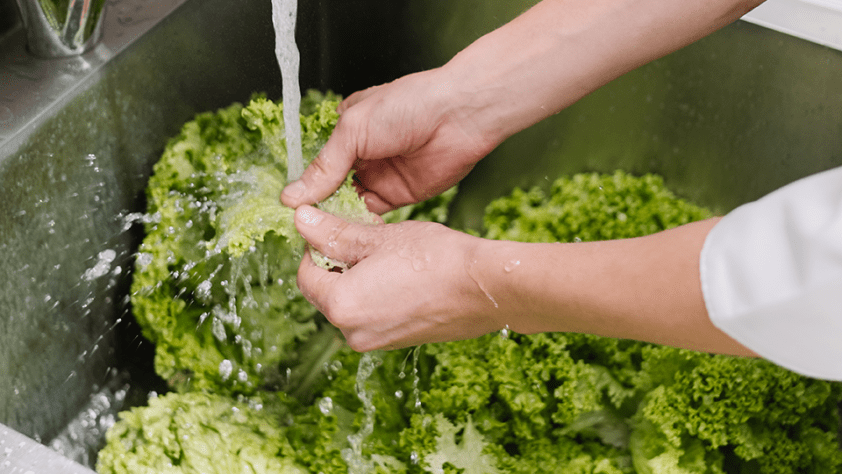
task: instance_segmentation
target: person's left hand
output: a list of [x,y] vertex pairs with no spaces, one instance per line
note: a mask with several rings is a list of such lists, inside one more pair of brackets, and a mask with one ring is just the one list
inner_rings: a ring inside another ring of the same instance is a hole
[[484,240],[452,230],[440,224],[410,221],[397,224],[365,225],[351,224],[307,205],[297,208],[294,220],[299,231],[313,247],[329,257],[353,265],[343,273],[328,271],[316,266],[306,251],[298,272],[298,285],[305,297],[343,332],[350,346],[355,350],[393,349],[426,343],[473,338],[504,327],[489,315],[494,313],[494,304],[470,274],[477,246]]

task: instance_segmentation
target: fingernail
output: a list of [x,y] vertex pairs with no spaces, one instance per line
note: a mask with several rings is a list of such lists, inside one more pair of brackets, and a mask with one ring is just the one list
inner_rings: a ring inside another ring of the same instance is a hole
[[301,198],[306,190],[306,186],[301,180],[295,181],[287,186],[283,191],[283,194],[290,198],[295,199]]
[[304,224],[312,226],[316,226],[323,221],[324,215],[318,211],[314,208],[309,206],[303,206],[297,210],[297,214],[300,221]]

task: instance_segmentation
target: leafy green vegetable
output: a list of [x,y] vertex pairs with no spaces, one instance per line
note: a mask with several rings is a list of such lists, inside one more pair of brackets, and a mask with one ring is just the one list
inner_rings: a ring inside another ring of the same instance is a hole
[[[211,390],[223,393],[252,393],[259,389],[278,389],[307,377],[297,373],[296,367],[307,363],[299,357],[302,352],[329,354],[337,349],[339,336],[300,294],[294,281],[304,244],[292,221],[293,210],[280,204],[279,195],[286,182],[286,152],[283,137],[282,106],[257,96],[247,107],[236,104],[214,113],[200,114],[169,142],[147,188],[148,212],[152,218],[139,251],[132,288],[133,310],[146,336],[156,347],[155,370],[179,390]],[[305,161],[311,161],[328,138],[336,122],[338,97],[312,92],[304,98],[304,110],[310,113],[301,117]],[[336,193],[320,205],[327,211],[357,222],[374,222],[373,217],[355,192],[349,179]],[[320,259],[326,267],[340,265]]]
[[[576,364],[585,364],[588,370],[570,378],[588,389],[582,391],[558,385],[556,400],[572,401],[586,392],[588,404],[562,407],[551,420],[565,426],[553,433],[600,439],[604,444],[629,448],[635,470],[641,474],[749,473],[817,473],[842,471],[842,459],[837,432],[839,425],[838,405],[842,396],[841,384],[806,378],[762,360],[713,355],[667,347],[581,335],[551,335],[530,336],[536,338],[567,339],[564,347]],[[583,174],[557,180],[547,195],[537,188],[525,192],[520,190],[489,205],[486,214],[487,237],[536,242],[614,239],[644,235],[707,217],[710,213],[676,198],[664,187],[662,179],[651,174],[638,178],[619,171],[611,175]],[[502,366],[524,367],[522,360],[497,359]],[[536,367],[546,362],[535,357]],[[583,430],[591,421],[597,424]]]
[[[133,297],[137,318],[157,348],[156,369],[180,392],[150,400],[149,406],[125,412],[110,433],[97,467],[101,473],[175,472],[464,473],[515,473],[558,472],[588,474],[832,473],[842,471],[842,458],[837,433],[842,385],[802,377],[764,361],[712,355],[632,341],[577,334],[492,334],[466,341],[432,344],[412,350],[358,354],[346,347],[339,334],[298,295],[293,279],[303,245],[291,225],[291,211],[276,202],[286,174],[281,106],[258,98],[247,107],[235,106],[197,117],[170,143],[149,185],[150,213],[155,216],[138,259]],[[532,242],[614,239],[644,235],[710,216],[709,212],[673,196],[658,176],[635,177],[618,171],[612,175],[582,174],[557,180],[549,190],[517,190],[487,206],[484,237]],[[301,108],[306,158],[314,156],[336,122],[334,98],[311,94]],[[443,222],[455,188],[439,199],[389,213],[388,222],[417,217]],[[349,180],[325,205],[351,219],[368,220]]]
[[527,192],[516,188],[509,197],[501,197],[488,205],[485,216],[486,238],[530,242],[565,242],[606,240],[638,237],[710,217],[710,212],[678,198],[665,187],[661,177],[649,174],[637,178],[620,170],[611,175],[585,173],[557,179],[547,193],[536,186]]
[[230,473],[257,474],[261,473],[302,474],[309,472],[295,462],[292,447],[286,440],[281,421],[287,411],[282,394],[264,394],[264,398],[253,398],[241,401],[228,397],[198,392],[183,394],[172,394],[150,399],[148,406],[120,413],[121,420],[107,434],[107,446],[99,452],[98,469],[100,473],[165,474],[184,473]]
[[665,472],[663,466],[682,468],[687,472],[735,472],[728,466],[739,465],[744,472],[782,473],[805,472],[839,472],[842,467],[842,458],[836,433],[839,421],[836,407],[842,392],[841,385],[806,378],[759,360],[707,355],[668,347],[645,347],[639,389],[647,393],[633,418],[637,429],[633,434],[632,448],[638,473]]

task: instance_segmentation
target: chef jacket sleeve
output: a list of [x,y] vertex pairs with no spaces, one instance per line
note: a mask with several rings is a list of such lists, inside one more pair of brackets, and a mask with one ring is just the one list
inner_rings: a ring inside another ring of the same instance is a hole
[[705,303],[712,322],[724,332],[765,359],[799,373],[816,378],[842,380],[842,166],[794,182],[756,201],[737,208],[717,223],[707,237],[700,256],[700,273]]

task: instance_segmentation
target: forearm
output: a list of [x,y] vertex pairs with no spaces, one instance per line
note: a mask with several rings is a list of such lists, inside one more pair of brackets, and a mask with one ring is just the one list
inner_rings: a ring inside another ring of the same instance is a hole
[[470,96],[475,117],[498,141],[559,111],[618,76],[691,43],[734,21],[759,4],[763,0],[545,0],[511,22],[479,39],[452,59],[442,70],[452,93]]
[[489,314],[502,327],[508,326],[516,332],[531,333],[549,331],[579,332],[646,341],[703,351],[739,355],[753,354],[712,325],[706,311],[699,278],[699,256],[705,237],[717,220],[711,219],[645,237],[613,241],[566,244],[528,244],[511,242],[487,241],[480,245],[476,262],[469,271],[489,297]]

